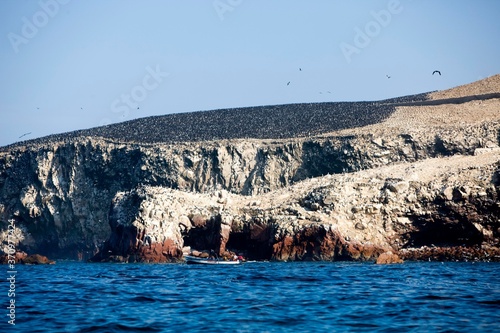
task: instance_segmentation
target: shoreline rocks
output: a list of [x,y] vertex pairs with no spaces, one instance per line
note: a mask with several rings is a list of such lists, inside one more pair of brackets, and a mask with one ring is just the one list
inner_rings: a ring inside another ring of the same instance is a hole
[[11,264],[10,260],[14,260],[15,264],[37,265],[42,264],[55,264],[56,262],[50,259],[45,256],[38,254],[33,254],[29,255],[24,252],[16,252],[11,258],[6,254],[0,255],[0,264]]
[[377,264],[401,264],[404,262],[403,261],[398,255],[393,253],[390,250],[389,252],[385,252],[383,253],[377,258],[376,263]]

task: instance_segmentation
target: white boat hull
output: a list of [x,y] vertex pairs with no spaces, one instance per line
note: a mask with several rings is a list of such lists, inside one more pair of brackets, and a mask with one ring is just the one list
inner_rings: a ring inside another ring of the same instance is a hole
[[202,258],[190,256],[186,256],[184,257],[185,259],[187,264],[195,264],[216,265],[236,265],[241,263],[241,261],[240,260],[236,260],[228,261],[216,259]]

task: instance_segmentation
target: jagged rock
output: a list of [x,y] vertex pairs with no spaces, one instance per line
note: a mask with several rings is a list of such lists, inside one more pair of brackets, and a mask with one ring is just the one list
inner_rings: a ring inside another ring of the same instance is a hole
[[206,226],[208,219],[206,216],[198,215],[194,215],[191,219],[192,225],[193,227],[202,228]]
[[459,201],[466,200],[470,194],[470,189],[466,187],[462,186],[461,186],[453,189],[452,195],[452,199],[456,201]]
[[377,259],[376,264],[396,264],[403,263],[403,261],[398,255],[393,253],[389,251],[390,252],[385,252],[380,255]]
[[311,210],[316,211],[320,210],[321,207],[319,203],[313,202],[315,203],[311,203],[310,208]]
[[402,250],[399,254],[403,260],[424,261],[479,261],[477,260],[500,262],[500,248],[497,246],[484,245],[480,246],[471,246],[473,247],[462,246],[440,247],[433,246],[431,247],[425,246],[417,248],[409,248]]
[[382,148],[384,148],[384,146],[382,138],[375,138],[377,139],[372,139],[374,140],[370,141],[379,147]]
[[446,186],[442,192],[444,199],[449,201],[453,200],[453,195],[454,189],[452,187]]
[[32,254],[34,255],[29,255],[19,261],[23,264],[27,264],[31,265],[36,264],[55,264],[55,261],[51,260],[44,256],[37,254]]
[[[113,200],[109,222],[111,230],[111,235],[99,253],[91,260],[96,261],[105,261],[110,257],[122,259],[129,262],[166,262],[179,260],[182,256],[183,243],[179,221],[183,215],[177,215],[175,211],[164,210],[165,205],[171,203],[172,198],[168,196],[155,196],[143,188],[124,193],[119,193]],[[181,226],[186,228],[185,223]]]
[[409,183],[401,179],[390,179],[392,180],[387,180],[384,186],[384,188],[386,188],[390,191],[394,193],[403,193],[408,189],[409,185]]
[[22,262],[28,255],[24,252],[20,251],[16,251],[14,255],[9,257],[9,255],[8,254],[4,254],[0,255],[0,264],[8,264],[10,263],[9,260],[14,260],[14,263],[22,263]]

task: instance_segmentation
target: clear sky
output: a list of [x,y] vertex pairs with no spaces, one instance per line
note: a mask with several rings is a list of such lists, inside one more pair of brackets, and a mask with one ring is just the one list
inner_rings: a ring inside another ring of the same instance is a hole
[[[27,139],[154,115],[235,107],[307,102],[375,100],[448,88],[500,73],[500,1],[494,0],[167,0],[0,0],[0,146]],[[433,70],[440,70],[442,75],[432,75]]]

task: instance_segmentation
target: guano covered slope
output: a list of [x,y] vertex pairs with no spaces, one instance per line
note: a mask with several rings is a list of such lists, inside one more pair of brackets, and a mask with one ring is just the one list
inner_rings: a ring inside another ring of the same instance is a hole
[[404,102],[421,101],[427,99],[427,94],[419,94],[375,102],[345,102],[292,104],[226,109],[172,114],[161,116],[153,116],[100,127],[49,136],[15,144],[8,147],[45,144],[65,140],[71,140],[83,137],[101,138],[118,142],[133,142],[142,144],[161,143],[171,143],[205,141],[241,139],[273,139],[303,137],[345,129],[379,123],[388,117],[394,110],[392,104]]

